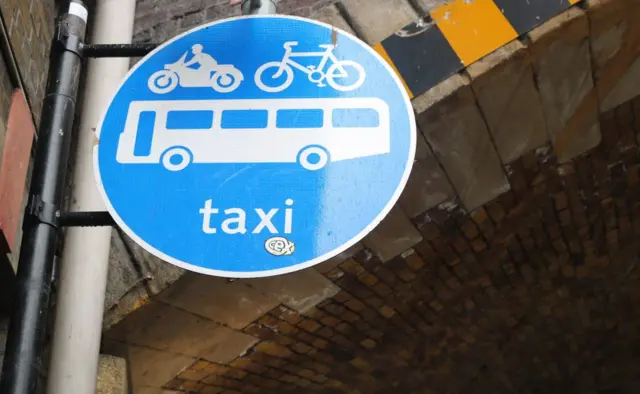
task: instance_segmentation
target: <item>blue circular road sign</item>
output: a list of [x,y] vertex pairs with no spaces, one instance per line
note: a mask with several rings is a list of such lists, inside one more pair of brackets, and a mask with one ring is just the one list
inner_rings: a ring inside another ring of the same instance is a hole
[[371,47],[344,31],[316,21],[290,16],[246,16],[214,22],[187,32],[162,45],[135,65],[117,90],[97,130],[98,142],[94,151],[95,175],[107,207],[119,226],[142,247],[163,260],[192,271],[224,277],[262,277],[295,271],[321,262],[347,249],[368,234],[393,207],[405,185],[414,160],[416,132],[413,110],[407,94],[391,67]]

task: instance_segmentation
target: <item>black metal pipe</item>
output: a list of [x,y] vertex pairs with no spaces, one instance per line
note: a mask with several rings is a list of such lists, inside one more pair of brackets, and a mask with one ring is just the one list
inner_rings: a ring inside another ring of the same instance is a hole
[[109,212],[103,211],[90,211],[86,212],[70,212],[64,213],[60,216],[59,221],[61,227],[88,227],[111,226],[115,226],[116,224]]
[[152,43],[134,43],[132,44],[86,44],[82,46],[82,53],[84,57],[93,58],[126,57],[143,57],[156,48],[160,44]]
[[[52,43],[48,81],[44,99],[29,196],[29,201],[25,215],[17,276],[16,296],[11,318],[0,386],[0,394],[36,394],[43,364],[42,360],[51,292],[51,282],[55,253],[60,234],[58,226],[59,208],[62,201],[78,88],[82,60],[79,48],[85,36],[86,22],[77,11],[87,10],[84,4],[77,0],[64,2],[56,20],[56,31]],[[76,3],[72,9],[70,3]],[[70,14],[71,9],[77,14]]]

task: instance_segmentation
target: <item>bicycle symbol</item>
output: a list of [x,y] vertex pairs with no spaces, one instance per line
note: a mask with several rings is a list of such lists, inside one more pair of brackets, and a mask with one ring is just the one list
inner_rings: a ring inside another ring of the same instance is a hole
[[[355,61],[345,60],[338,60],[333,53],[334,45],[330,44],[318,45],[325,51],[317,52],[302,52],[294,53],[292,47],[298,45],[298,42],[286,42],[283,46],[285,50],[284,58],[280,61],[267,62],[258,68],[255,75],[255,84],[265,92],[281,92],[290,86],[294,78],[293,67],[307,74],[310,82],[314,83],[319,87],[325,87],[324,80],[334,89],[341,91],[350,91],[358,88],[364,83],[366,75],[364,68]],[[318,65],[305,67],[291,58],[296,57],[322,57]],[[287,76],[285,81],[277,86],[269,86],[264,82],[282,77],[283,73]],[[340,83],[342,78],[348,78],[353,76],[357,77],[356,81],[350,84]],[[329,59],[333,63],[324,71]]]

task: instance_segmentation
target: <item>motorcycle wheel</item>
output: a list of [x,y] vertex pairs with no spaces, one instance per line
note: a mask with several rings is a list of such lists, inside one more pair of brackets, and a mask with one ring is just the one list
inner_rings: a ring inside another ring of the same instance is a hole
[[231,92],[238,88],[242,80],[242,75],[238,72],[233,71],[233,72],[218,73],[216,72],[213,76],[211,80],[211,87],[216,91],[222,93],[226,93]]
[[148,81],[148,86],[151,91],[158,94],[164,94],[169,92],[175,89],[178,84],[179,79],[178,75],[173,72],[166,70],[161,70],[151,75]]

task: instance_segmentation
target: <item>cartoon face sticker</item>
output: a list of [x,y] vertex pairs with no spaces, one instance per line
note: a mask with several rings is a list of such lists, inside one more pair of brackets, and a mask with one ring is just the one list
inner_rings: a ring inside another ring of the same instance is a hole
[[283,237],[273,237],[268,239],[265,243],[265,247],[266,251],[275,256],[285,256],[293,254],[295,250],[295,244]]

